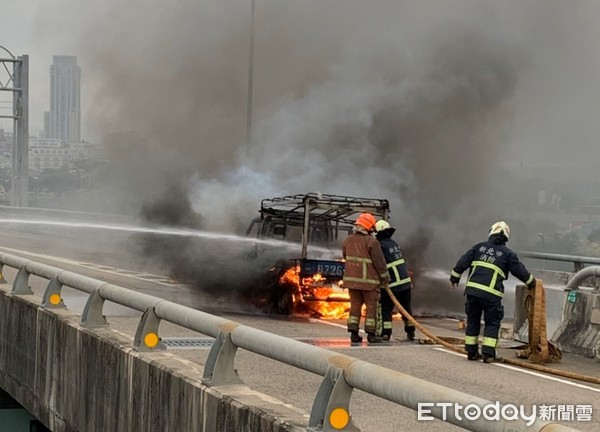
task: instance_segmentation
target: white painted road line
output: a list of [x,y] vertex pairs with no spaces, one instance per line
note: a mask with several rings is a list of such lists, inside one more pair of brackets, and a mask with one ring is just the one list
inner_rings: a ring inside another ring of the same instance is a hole
[[[523,373],[569,385],[576,387],[581,388],[595,392],[600,393],[600,389],[577,383],[563,379],[540,373],[517,367],[509,365],[498,363],[493,363],[491,365],[505,368]],[[444,348],[433,348],[435,350],[462,357],[466,357],[462,354],[457,353]]]
[[326,320],[325,320],[310,318],[308,321],[312,323],[319,323],[337,327],[345,329],[347,329],[347,326]]

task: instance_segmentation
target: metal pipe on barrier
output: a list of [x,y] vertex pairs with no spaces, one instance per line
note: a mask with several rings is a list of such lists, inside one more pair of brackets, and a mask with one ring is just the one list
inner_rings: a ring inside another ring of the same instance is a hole
[[600,266],[591,266],[583,269],[576,273],[569,281],[565,289],[569,291],[574,290],[579,290],[579,284],[583,282],[587,278],[595,276],[600,276]]
[[168,301],[161,301],[155,307],[154,312],[158,318],[198,332],[216,338],[222,329],[230,326],[234,327],[240,325],[239,323],[212,315],[207,313]]
[[354,358],[336,353],[322,348],[306,344],[302,342],[291,339],[247,326],[239,326],[231,333],[232,341],[236,346],[247,350],[319,375],[324,376],[330,365],[357,360]]
[[[344,371],[344,377],[349,385],[355,388],[415,410],[419,409],[419,403],[427,402],[427,408],[432,412],[427,414],[472,431],[503,432],[510,430],[511,432],[542,431],[551,424],[551,431],[561,432],[574,431],[573,429],[559,425],[555,423],[544,422],[537,419],[529,426],[524,419],[508,420],[500,418],[489,422],[484,416],[478,415],[476,420],[468,420],[478,408],[480,413],[487,407],[495,407],[500,411],[503,405],[436,384],[360,360],[350,364]],[[452,403],[455,408],[459,405],[463,406],[462,416],[456,417],[454,409],[444,409],[442,405],[434,405]]]
[[4,253],[0,253],[0,261],[3,264],[16,269],[19,269],[26,265],[26,264],[31,260],[16,256]]
[[138,311],[143,312],[149,308],[154,307],[164,300],[160,299],[160,298],[134,291],[113,284],[105,283],[99,289],[99,294],[102,299],[114,302]]
[[543,260],[549,260],[570,262],[584,264],[591,264],[600,265],[600,258],[580,256],[560,254],[548,253],[542,252],[538,252],[522,251],[524,252],[518,252],[519,257],[524,257]]
[[63,271],[58,276],[58,280],[62,285],[66,286],[91,294],[102,286],[107,283],[102,281],[88,277],[71,272]]
[[29,261],[24,267],[29,274],[44,278],[49,280],[55,277],[64,270],[54,267],[33,261]]

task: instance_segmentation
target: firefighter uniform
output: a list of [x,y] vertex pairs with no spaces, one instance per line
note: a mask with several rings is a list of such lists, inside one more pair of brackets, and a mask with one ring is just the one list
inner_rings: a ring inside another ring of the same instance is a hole
[[[402,252],[397,242],[390,237],[395,230],[390,227],[376,233],[385,257],[390,278],[389,287],[396,298],[407,312],[412,316],[411,301],[411,281],[407,266],[403,257]],[[392,319],[394,304],[387,291],[383,290],[381,294],[380,307],[381,305],[382,329],[381,334],[385,340],[389,340],[391,337],[393,325]],[[404,329],[409,340],[413,340],[415,333],[415,326],[402,315],[404,323]]]
[[384,256],[378,241],[369,234],[368,230],[357,224],[356,231],[348,236],[343,242],[342,251],[345,263],[343,286],[349,290],[350,300],[350,309],[347,324],[348,331],[355,335],[354,341],[359,341],[358,334],[361,315],[362,303],[366,305],[365,331],[369,336],[370,341],[375,336],[377,320],[377,310],[382,285],[388,282],[389,276]]
[[467,317],[467,323],[465,331],[465,348],[471,361],[480,358],[478,347],[481,315],[483,314],[485,324],[482,351],[484,362],[496,358],[496,349],[499,337],[501,321],[504,315],[502,300],[504,293],[503,281],[507,278],[510,273],[530,287],[535,286],[535,278],[526,268],[515,253],[505,245],[509,235],[499,234],[492,234],[487,241],[476,244],[461,257],[452,271],[450,280],[453,285],[458,284],[462,273],[469,268],[465,291],[466,298],[465,309]]

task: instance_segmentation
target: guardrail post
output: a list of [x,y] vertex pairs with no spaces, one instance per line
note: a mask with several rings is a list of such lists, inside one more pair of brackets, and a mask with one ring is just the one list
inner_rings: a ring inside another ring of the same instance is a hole
[[210,352],[205,366],[202,380],[205,385],[210,386],[217,386],[243,384],[243,382],[239,377],[234,367],[234,363],[237,346],[234,345],[231,339],[231,333],[228,331],[220,331],[216,338]]
[[100,295],[100,287],[91,293],[84,308],[81,320],[81,324],[83,327],[90,328],[105,327],[109,325],[102,313],[104,303],[104,299]]
[[32,295],[34,294],[28,284],[29,272],[25,269],[25,265],[19,269],[18,273],[13,282],[12,290],[12,294],[17,295]]
[[138,351],[144,351],[165,350],[166,346],[162,341],[158,334],[158,330],[160,323],[160,319],[156,316],[154,307],[145,310],[141,318],[137,328],[133,347]]
[[312,432],[327,432],[338,431],[359,432],[360,430],[352,421],[349,411],[350,400],[353,389],[347,383],[343,374],[343,369],[333,367],[329,367],[318,391],[311,410],[307,431]]
[[58,279],[59,276],[57,275],[50,280],[44,293],[43,298],[43,307],[49,309],[67,309],[64,303],[61,295],[62,285]]

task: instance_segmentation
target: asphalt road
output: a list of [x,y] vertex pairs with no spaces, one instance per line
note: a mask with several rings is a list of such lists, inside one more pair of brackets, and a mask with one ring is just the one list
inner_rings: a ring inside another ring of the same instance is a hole
[[[249,306],[242,314],[239,306],[222,298],[218,301],[209,296],[171,280],[160,267],[133,254],[126,235],[109,237],[101,233],[75,233],[71,235],[40,228],[28,231],[16,230],[12,227],[0,227],[0,242],[4,252],[16,254],[177,302],[215,313],[238,322],[267,331],[315,344],[422,379],[502,404],[524,405],[526,412],[530,413],[534,405],[548,405],[566,411],[577,405],[592,406],[592,421],[559,421],[582,431],[600,431],[600,386],[568,380],[502,365],[488,365],[478,362],[471,362],[440,347],[403,341],[400,321],[395,323],[394,335],[397,340],[386,346],[349,347],[343,321],[325,321],[299,317],[278,317],[259,314]],[[241,350],[236,357],[236,366],[241,377],[248,386],[308,412],[321,382],[320,377]],[[351,403],[351,413],[356,424],[364,431],[449,431],[462,429],[439,421],[418,421],[416,412],[355,390]],[[139,313],[110,303],[104,308],[110,324],[116,329],[133,337]],[[600,377],[600,364],[591,359],[567,355],[559,367]],[[438,335],[461,337],[456,320],[425,318],[422,322]],[[206,341],[206,337],[164,322],[161,326],[161,337],[167,341],[181,338]],[[209,354],[207,346],[191,349],[168,348],[174,353],[194,362],[203,363]],[[65,302],[69,308],[81,312],[85,303],[86,295],[65,290]],[[36,293],[41,294],[45,286],[44,280],[31,278],[30,282]],[[5,268],[6,279],[11,280],[15,273]],[[511,349],[504,349],[502,355],[512,356]]]

